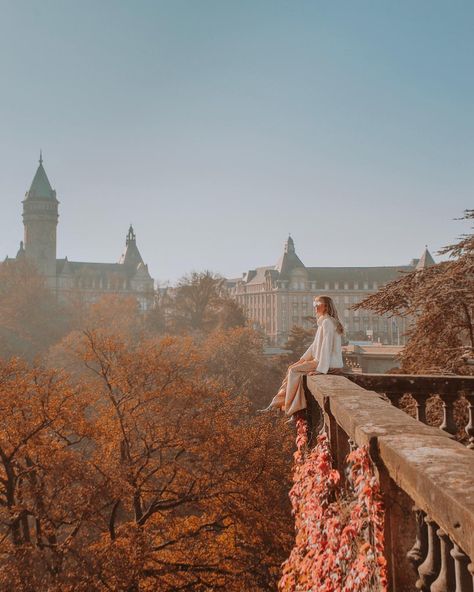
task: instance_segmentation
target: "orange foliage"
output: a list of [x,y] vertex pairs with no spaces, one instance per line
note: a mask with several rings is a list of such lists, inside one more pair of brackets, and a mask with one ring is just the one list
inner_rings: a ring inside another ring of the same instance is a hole
[[43,279],[38,273],[32,264],[25,260],[7,261],[0,265],[0,356],[8,357],[13,355],[17,355],[30,359],[44,351],[64,335],[69,327],[65,309],[58,304],[54,296],[47,288]]
[[379,488],[366,447],[351,452],[347,458],[350,467],[347,486],[342,485],[340,473],[333,466],[326,434],[318,435],[316,446],[311,451],[307,447],[307,423],[301,417],[297,421],[297,450],[295,454],[294,484],[290,494],[296,523],[296,543],[283,568],[283,574],[278,586],[281,592],[310,592],[316,590],[320,592],[368,592],[372,590],[387,592],[386,562],[384,556],[384,516]]
[[31,368],[15,359],[0,365],[0,381],[3,393],[0,406],[0,590],[48,590],[52,592],[120,590],[126,591],[217,590],[254,591],[271,589],[276,584],[280,564],[289,547],[289,515],[286,501],[289,443],[271,417],[254,417],[244,396],[217,388],[219,381],[204,375],[207,357],[218,355],[210,343],[198,348],[190,338],[174,337],[134,340],[118,330],[113,332],[100,328],[72,334],[64,346],[84,370],[71,378],[55,370]]
[[229,330],[220,330],[212,332],[202,344],[202,348],[204,359],[204,370],[207,376],[217,380],[222,389],[234,394],[244,395],[251,400],[255,407],[260,409],[267,406],[269,393],[276,392],[281,382],[281,374],[277,364],[268,361],[263,354],[263,337],[255,331],[247,327],[241,327]]

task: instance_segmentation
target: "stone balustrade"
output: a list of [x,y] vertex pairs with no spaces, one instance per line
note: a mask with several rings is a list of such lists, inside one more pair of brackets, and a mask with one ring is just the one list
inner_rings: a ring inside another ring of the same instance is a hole
[[462,427],[467,435],[468,440],[467,447],[474,450],[474,376],[438,376],[395,374],[391,375],[383,374],[348,374],[347,378],[366,389],[385,394],[395,406],[399,407],[403,395],[409,395],[414,399],[416,407],[416,419],[424,424],[428,423],[426,412],[428,402],[438,394],[442,402],[443,419],[438,427],[450,434],[455,434],[460,426],[456,424],[454,413],[454,402],[463,398],[466,400],[467,414],[467,423]]
[[[474,453],[458,442],[454,441],[448,430],[426,425],[392,405],[381,394],[369,390],[342,376],[318,375],[307,377],[305,385],[308,399],[308,416],[314,433],[323,427],[328,433],[333,458],[337,468],[341,468],[351,447],[367,445],[376,470],[383,495],[386,514],[385,525],[385,551],[388,564],[390,592],[405,592],[419,590],[426,592],[474,592]],[[451,392],[443,377],[413,377],[389,377],[377,375],[378,380],[388,379],[381,388],[386,394],[410,392],[415,397],[423,392],[435,392],[441,395]],[[460,377],[461,390],[470,389],[473,382]]]

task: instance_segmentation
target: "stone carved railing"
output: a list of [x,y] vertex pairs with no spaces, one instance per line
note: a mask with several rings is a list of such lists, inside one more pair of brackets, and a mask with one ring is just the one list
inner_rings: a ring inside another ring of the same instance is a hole
[[454,416],[454,402],[464,397],[467,401],[468,419],[464,429],[468,437],[467,448],[474,449],[474,377],[462,376],[435,376],[395,374],[391,375],[377,374],[348,374],[347,378],[366,389],[385,394],[390,400],[394,406],[398,407],[403,396],[409,393],[416,403],[416,419],[427,425],[426,407],[429,400],[438,394],[442,402],[443,410],[443,418],[441,423],[438,427],[449,434],[455,434],[458,428]]
[[[376,392],[369,391],[342,376],[307,376],[306,384],[310,422],[315,432],[323,425],[328,434],[334,460],[338,468],[343,466],[343,462],[351,447],[368,445],[371,457],[376,467],[386,509],[385,532],[385,545],[389,576],[389,589],[393,592],[410,592],[416,589],[426,592],[474,592],[474,455],[445,431],[423,424],[392,405]],[[411,383],[410,393],[416,389]]]

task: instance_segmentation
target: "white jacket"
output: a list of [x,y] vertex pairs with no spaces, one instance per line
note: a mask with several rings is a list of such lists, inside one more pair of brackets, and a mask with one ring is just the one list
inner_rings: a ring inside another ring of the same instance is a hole
[[342,368],[343,364],[341,344],[341,336],[336,329],[336,323],[332,317],[326,315],[319,318],[317,322],[318,328],[313,342],[302,356],[301,360],[310,360],[314,359],[318,362],[317,371],[326,375],[330,368]]

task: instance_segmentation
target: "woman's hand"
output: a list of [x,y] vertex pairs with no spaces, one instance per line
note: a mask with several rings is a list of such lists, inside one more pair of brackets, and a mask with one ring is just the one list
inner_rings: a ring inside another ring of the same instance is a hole
[[306,361],[302,359],[301,359],[296,362],[292,364],[290,364],[289,368],[295,367],[299,365],[304,362]]

